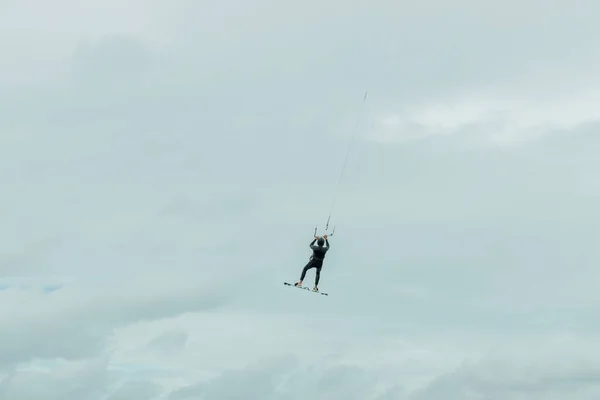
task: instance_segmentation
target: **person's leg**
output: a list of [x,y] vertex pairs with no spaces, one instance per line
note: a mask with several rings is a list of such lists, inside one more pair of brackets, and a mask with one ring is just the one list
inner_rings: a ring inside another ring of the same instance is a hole
[[302,283],[305,277],[308,270],[314,267],[312,261],[309,261],[305,266],[302,271],[300,279],[295,285],[298,286],[302,286]]
[[323,260],[317,260],[319,261],[315,261],[315,263],[314,267],[316,268],[315,281],[315,285],[313,290],[318,291],[318,284],[320,280],[320,274],[323,264]]
[[315,284],[314,290],[318,290],[318,286],[320,278],[321,266],[317,267],[316,267]]

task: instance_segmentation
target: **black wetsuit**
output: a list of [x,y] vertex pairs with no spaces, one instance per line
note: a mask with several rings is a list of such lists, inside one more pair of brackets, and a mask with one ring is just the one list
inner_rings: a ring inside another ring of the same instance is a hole
[[309,261],[303,269],[301,276],[300,281],[303,281],[305,277],[308,270],[312,268],[316,268],[315,285],[316,286],[318,285],[320,278],[320,274],[324,259],[326,254],[330,247],[329,244],[328,239],[325,239],[326,247],[315,245],[316,237],[310,244],[310,248],[314,251]]

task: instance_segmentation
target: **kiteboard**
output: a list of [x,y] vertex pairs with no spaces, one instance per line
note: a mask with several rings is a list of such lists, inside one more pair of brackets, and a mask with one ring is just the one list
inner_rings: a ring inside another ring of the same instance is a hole
[[284,286],[285,285],[289,286],[294,287],[312,292],[321,294],[322,295],[328,296],[328,293],[326,293],[318,291],[311,290],[311,289],[307,287],[295,286],[294,284],[286,282],[284,282]]

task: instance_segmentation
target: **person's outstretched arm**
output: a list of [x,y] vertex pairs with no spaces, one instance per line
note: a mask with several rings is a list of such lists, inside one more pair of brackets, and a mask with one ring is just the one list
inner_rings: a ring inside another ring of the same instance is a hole
[[314,246],[314,245],[318,238],[318,236],[315,236],[314,240],[310,243],[309,247],[314,250],[316,248],[318,247],[316,246]]

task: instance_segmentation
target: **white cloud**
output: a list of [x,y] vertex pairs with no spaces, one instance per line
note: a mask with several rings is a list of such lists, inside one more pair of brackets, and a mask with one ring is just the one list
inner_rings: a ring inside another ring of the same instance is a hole
[[390,112],[381,116],[374,116],[373,131],[366,129],[365,135],[369,139],[384,143],[424,139],[434,136],[467,135],[470,142],[474,142],[482,145],[517,145],[526,143],[556,132],[571,131],[587,124],[600,122],[600,112],[595,105],[600,99],[600,86],[593,81],[582,84],[575,78],[575,86],[567,89],[557,88],[553,91],[555,80],[570,81],[570,70],[560,76],[546,76],[546,81],[536,78],[535,85],[524,84],[511,90],[507,88],[483,90],[476,92],[458,93],[453,96],[434,99],[412,105],[402,106],[400,112]]

